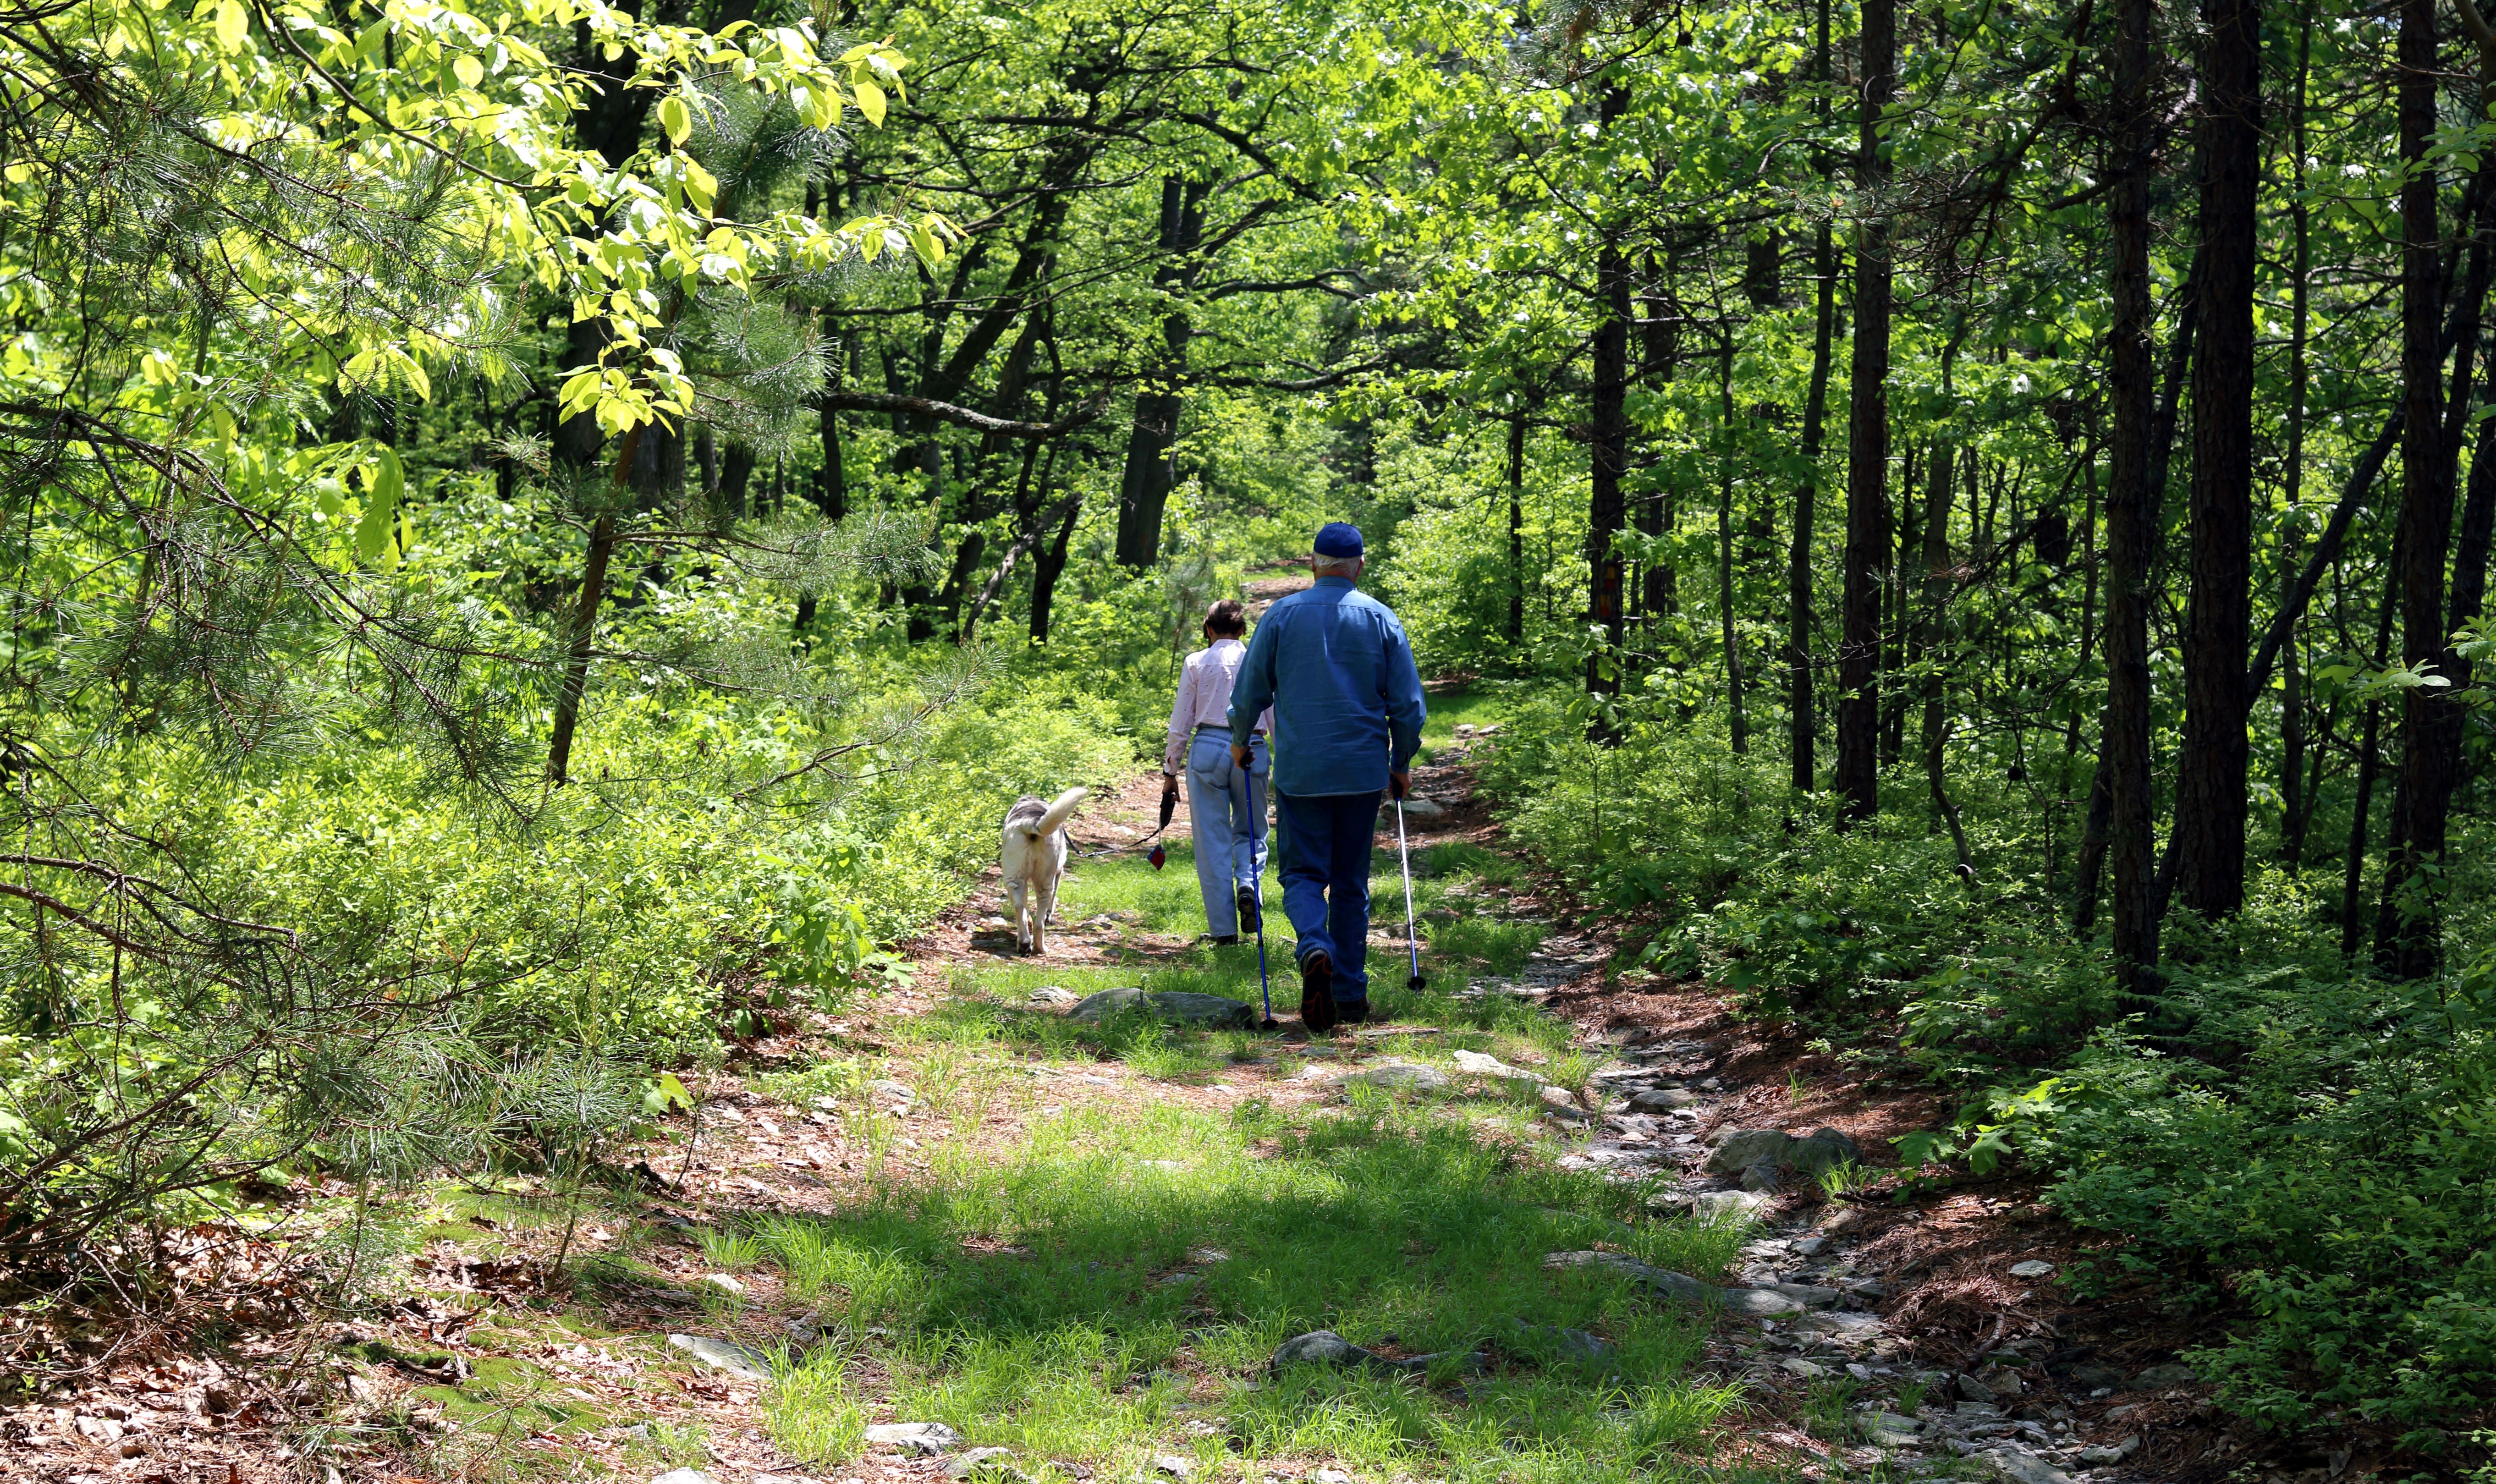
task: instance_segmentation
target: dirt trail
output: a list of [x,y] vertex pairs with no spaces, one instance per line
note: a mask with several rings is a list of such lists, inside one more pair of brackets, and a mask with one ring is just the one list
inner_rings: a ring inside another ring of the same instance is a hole
[[[769,1217],[830,1214],[925,1172],[940,1146],[1014,1150],[1040,1116],[1096,1104],[1302,1108],[1342,1095],[1272,1059],[1228,1068],[1211,1084],[1154,1079],[1117,1062],[1022,1065],[1040,1098],[939,1111],[900,1080],[864,1089],[871,1127],[829,1098],[767,1095],[771,1074],[885,1055],[907,1026],[943,1012],[952,969],[1008,962],[991,880],[910,948],[916,980],[738,1047],[726,1068],[687,1078],[700,1107],[641,1153],[640,1198],[576,1212],[565,1283],[546,1281],[560,1234],[542,1184],[509,1180],[427,1226],[404,1299],[351,1321],[306,1322],[313,1299],[267,1240],[203,1229],[192,1284],[156,1324],[87,1338],[97,1354],[87,1378],[0,1415],[0,1476],[98,1484],[599,1475],[640,1481],[690,1465],[717,1482],[935,1480],[948,1463],[884,1445],[830,1472],[796,1462],[770,1439],[759,1358],[804,1346],[806,1314],[769,1265],[735,1266],[733,1234]],[[1831,1161],[1891,1176],[1888,1138],[1937,1114],[1930,1096],[1858,1071],[1836,1053],[1746,1029],[1701,987],[1620,981],[1606,928],[1556,924],[1561,909],[1525,879],[1440,912],[1549,930],[1514,977],[1475,987],[1541,1005],[1600,1066],[1583,1095],[1546,1087],[1540,1158],[1654,1188],[1654,1209],[1752,1214],[1760,1223],[1743,1249],[1729,1316],[1709,1345],[1708,1364],[1750,1388],[1751,1405],[1723,1442],[1731,1454],[1829,1473],[1893,1463],[1990,1472],[2025,1484],[2180,1473],[2210,1445],[2198,1389],[2149,1374],[2174,1325],[2133,1314],[2130,1337],[2089,1340],[2052,1283],[2083,1253],[2068,1233],[2004,1183],[1900,1206],[1822,1190],[1813,1173]],[[1413,844],[1499,847],[1461,739],[1418,772]],[[1192,943],[1110,913],[1061,923],[1040,966],[1152,968],[1180,960]],[[1132,848],[1153,827],[1158,780],[1148,773],[1087,808],[1074,834],[1082,851]],[[1432,1029],[1387,1023],[1325,1040],[1336,1068],[1388,1066]],[[1835,1441],[1809,1436],[1801,1414],[1850,1377],[1879,1408]],[[1402,953],[1400,903],[1381,899],[1373,961]],[[1279,1044],[1307,1047],[1287,996],[1278,977]],[[184,1325],[214,1321],[212,1348]]]

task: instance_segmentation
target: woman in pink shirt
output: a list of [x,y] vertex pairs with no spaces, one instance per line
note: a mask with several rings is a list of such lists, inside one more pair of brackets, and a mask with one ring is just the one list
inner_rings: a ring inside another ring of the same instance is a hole
[[1188,783],[1190,819],[1198,875],[1212,942],[1228,944],[1258,929],[1256,884],[1265,859],[1266,740],[1273,722],[1270,708],[1262,715],[1247,742],[1250,759],[1244,770],[1233,761],[1228,713],[1233,684],[1245,652],[1246,614],[1239,601],[1224,600],[1211,604],[1201,628],[1208,647],[1188,657],[1181,674],[1168,733],[1164,768],[1166,796],[1176,795],[1182,768]]

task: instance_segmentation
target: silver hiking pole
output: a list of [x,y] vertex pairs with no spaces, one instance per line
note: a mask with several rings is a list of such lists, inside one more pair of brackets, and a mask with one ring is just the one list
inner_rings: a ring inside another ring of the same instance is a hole
[[[1252,893],[1256,903],[1257,934],[1261,989],[1264,1013],[1261,1029],[1271,1031],[1280,1027],[1271,1011],[1264,927],[1265,917],[1262,894],[1262,864],[1257,858],[1257,846],[1253,822],[1247,842],[1252,867]],[[1234,758],[1232,795],[1238,802],[1237,819],[1249,819],[1252,792],[1247,769],[1236,766]]]
[[1408,847],[1406,837],[1403,796],[1399,795],[1395,798],[1399,854],[1407,912],[1411,973],[1407,989],[1418,996],[1424,990],[1425,982],[1419,968],[1418,942]]

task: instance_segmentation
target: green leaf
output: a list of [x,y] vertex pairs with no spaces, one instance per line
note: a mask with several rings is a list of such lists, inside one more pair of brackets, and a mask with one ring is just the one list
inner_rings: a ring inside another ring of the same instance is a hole
[[672,94],[662,100],[659,108],[660,121],[671,144],[682,144],[691,134],[692,122],[690,109],[681,96]]
[[370,479],[370,491],[355,532],[356,554],[364,566],[379,566],[388,548],[390,531],[404,488],[404,471],[393,448],[381,447],[376,468]]

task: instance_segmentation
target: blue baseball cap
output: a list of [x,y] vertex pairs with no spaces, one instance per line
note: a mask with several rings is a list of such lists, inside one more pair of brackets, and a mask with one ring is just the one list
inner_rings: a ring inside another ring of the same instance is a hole
[[1328,523],[1318,532],[1312,549],[1319,556],[1345,559],[1357,559],[1363,555],[1363,541],[1360,531],[1352,524],[1338,521]]

